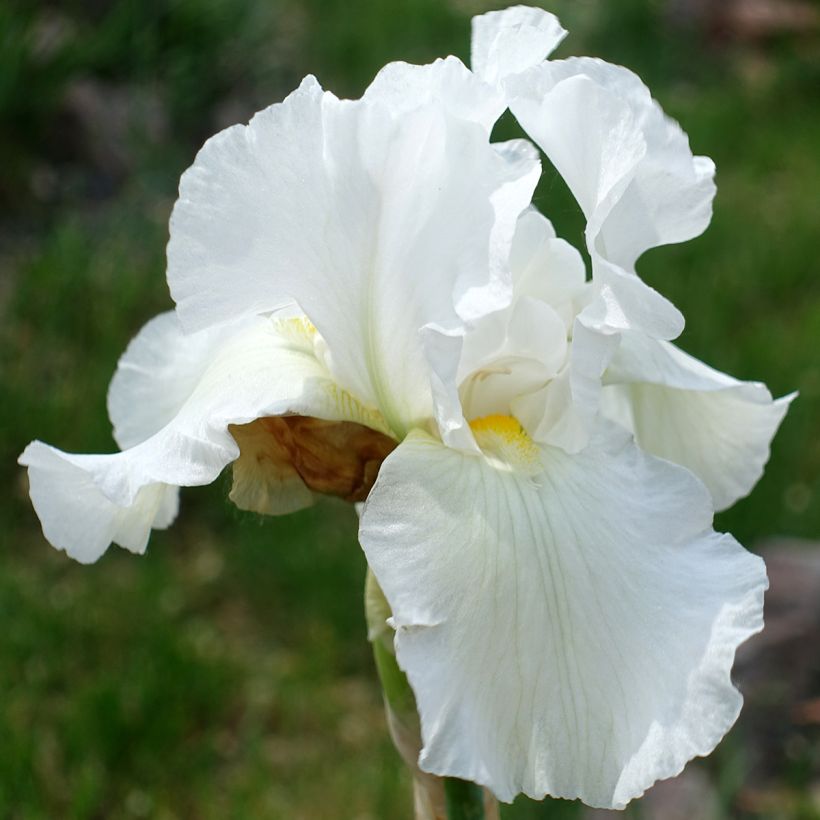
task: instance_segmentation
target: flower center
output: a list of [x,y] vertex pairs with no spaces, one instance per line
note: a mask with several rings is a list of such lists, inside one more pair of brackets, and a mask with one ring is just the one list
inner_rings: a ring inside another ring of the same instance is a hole
[[510,415],[498,414],[492,414],[472,419],[469,423],[477,443],[484,454],[498,466],[508,469],[521,470],[525,472],[537,471],[540,464],[540,450],[516,418]]

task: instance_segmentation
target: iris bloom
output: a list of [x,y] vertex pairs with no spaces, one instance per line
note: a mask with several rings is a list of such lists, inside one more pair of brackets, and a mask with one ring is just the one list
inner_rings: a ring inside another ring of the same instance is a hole
[[[111,384],[108,407],[120,453],[75,456],[34,441],[21,456],[47,540],[83,563],[97,560],[111,543],[143,553],[152,528],[167,528],[177,513],[178,487],[207,484],[233,465],[232,500],[241,508],[275,515],[303,508],[324,492],[363,502],[358,538],[392,610],[397,658],[415,693],[422,727],[421,769],[481,783],[507,802],[517,794],[579,798],[594,806],[621,807],[660,778],[674,776],[692,756],[709,754],[737,717],[742,699],[729,678],[737,645],[761,629],[766,573],[761,560],[712,527],[713,514],[752,490],[789,400],[774,401],[763,384],[739,382],[695,360],[670,343],[684,327],[680,311],[636,276],[635,262],[646,249],[695,237],[710,221],[714,165],[691,153],[684,132],[664,115],[637,75],[595,59],[546,60],[565,33],[553,15],[517,6],[474,19],[472,71],[453,57],[423,66],[387,64],[359,101],[339,100],[309,76],[288,98],[208,140],[184,176],[170,225],[167,277],[177,309],[149,321],[126,350]],[[490,129],[506,107],[558,170],[583,209],[591,271],[530,202],[540,171],[539,150],[527,140],[492,144]]]

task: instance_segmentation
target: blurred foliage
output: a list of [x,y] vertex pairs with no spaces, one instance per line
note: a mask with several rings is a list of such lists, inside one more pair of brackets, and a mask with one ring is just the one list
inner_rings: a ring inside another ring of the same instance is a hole
[[[380,66],[393,58],[421,62],[450,52],[467,59],[470,14],[502,5],[463,0],[69,0],[54,3],[8,0],[0,5],[0,291],[0,478],[10,491],[0,505],[0,619],[0,818],[409,817],[409,782],[387,738],[361,611],[364,566],[351,510],[330,502],[290,518],[260,521],[229,508],[225,483],[184,492],[182,517],[171,531],[155,535],[147,556],[138,560],[115,548],[94,567],[80,568],[44,544],[15,457],[35,436],[74,452],[112,450],[104,393],[119,353],[144,320],[171,306],[163,276],[167,222],[177,179],[206,135],[281,97],[308,71],[340,95],[357,96]],[[767,382],[776,394],[801,391],[776,441],[768,472],[754,493],[718,520],[747,544],[777,533],[812,538],[820,532],[820,286],[814,267],[820,211],[820,72],[817,39],[781,35],[751,45],[713,37],[695,25],[672,24],[667,5],[649,0],[566,0],[552,4],[572,33],[559,54],[592,53],[638,70],[669,113],[681,120],[696,151],[716,158],[719,189],[714,222],[703,238],[651,252],[639,265],[646,278],[681,307],[688,320],[682,346],[722,370]],[[711,761],[726,816],[816,817],[809,790],[818,761],[816,748],[782,755],[783,800],[777,812],[740,810],[736,799],[752,768],[736,733]],[[554,170],[547,168],[536,201],[564,235],[578,245],[583,227],[577,207]],[[504,816],[523,818],[577,816],[574,803],[518,801]],[[497,128],[500,139],[518,133],[507,117]]]
[[16,181],[46,154],[68,161],[76,149],[65,93],[77,79],[90,78],[110,87],[119,84],[155,91],[172,115],[175,139],[184,142],[209,136],[209,116],[216,102],[256,84],[279,87],[277,60],[266,53],[277,35],[279,14],[276,4],[257,3],[252,0],[73,0],[55,3],[33,3],[28,0],[10,0],[0,8],[0,120],[3,124],[3,148],[16,158]]

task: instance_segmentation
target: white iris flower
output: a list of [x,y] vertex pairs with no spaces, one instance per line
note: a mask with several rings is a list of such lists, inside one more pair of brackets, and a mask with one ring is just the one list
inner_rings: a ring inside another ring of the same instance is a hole
[[[153,528],[166,528],[176,516],[178,487],[207,484],[233,463],[233,500],[243,508],[276,515],[305,507],[321,492],[364,502],[358,536],[392,610],[397,658],[415,693],[423,729],[422,770],[484,784],[505,802],[519,793],[579,798],[594,806],[622,807],[658,779],[676,775],[690,758],[709,753],[737,718],[742,699],[729,678],[736,647],[761,628],[765,565],[730,537],[712,530],[713,514],[749,492],[759,477],[790,397],[775,402],[763,384],[738,382],[670,345],[684,325],[678,309],[637,277],[634,263],[646,249],[695,237],[711,219],[714,165],[691,154],[686,137],[629,70],[592,59],[545,60],[566,32],[542,10],[517,7],[474,19],[472,72],[454,57],[421,67],[394,62],[383,69],[359,101],[340,100],[309,77],[285,100],[208,140],[182,179],[168,246],[168,280],[177,309],[149,322],[128,347],[110,387],[109,409],[120,453],[75,456],[34,441],[19,460],[29,468],[31,496],[48,541],[83,563],[96,560],[112,542],[141,554]],[[537,148],[525,140],[493,145],[489,130],[507,107],[562,175],[586,216],[591,279],[580,256],[529,203],[541,170]]]

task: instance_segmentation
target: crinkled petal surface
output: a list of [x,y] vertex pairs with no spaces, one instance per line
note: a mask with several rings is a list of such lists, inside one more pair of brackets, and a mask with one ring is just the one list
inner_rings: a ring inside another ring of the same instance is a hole
[[602,377],[617,346],[618,337],[586,326],[580,317],[575,320],[569,360],[557,376],[540,389],[517,398],[510,408],[532,437],[542,443],[560,447],[569,453],[581,451],[589,442],[599,412]]
[[515,294],[539,299],[545,302],[558,312],[569,330],[582,305],[587,290],[585,265],[579,252],[566,241],[557,237],[551,223],[533,207],[529,207],[519,218],[511,250],[511,265]]
[[[514,413],[530,435],[539,441],[576,453],[586,445],[598,410],[601,378],[617,345],[617,335],[593,321],[587,326],[589,304],[603,300],[594,284],[585,280],[585,266],[579,253],[556,235],[551,223],[532,206],[519,217],[509,260],[513,281],[513,304],[480,320],[465,335],[458,380],[467,382],[461,391],[470,417],[491,412]],[[530,371],[523,383],[515,370]],[[521,388],[516,396],[510,395],[509,388],[516,384]],[[484,393],[484,400],[474,404],[470,400]],[[495,401],[492,394],[501,392]]]
[[360,538],[369,562],[392,608],[398,661],[407,674],[420,708],[424,746],[419,760],[423,770],[482,783],[508,802],[520,791],[537,799],[546,795],[581,799],[592,806],[621,807],[659,779],[676,775],[690,758],[709,753],[736,719],[743,699],[731,683],[730,672],[737,645],[761,628],[763,592],[767,584],[763,562],[740,547],[732,537],[712,532],[709,492],[687,470],[643,454],[627,434],[610,425],[578,455],[507,438],[514,463],[457,453],[421,432],[413,432],[386,461],[362,513]]
[[[480,345],[486,329],[486,339],[500,338],[501,344],[484,354],[482,359],[476,359],[479,350],[475,347],[467,352],[475,364],[475,372],[466,382],[461,391],[463,405],[469,419],[497,413],[508,414],[515,399],[540,388],[554,378],[565,362],[567,350],[566,329],[558,314],[546,303],[527,296],[518,299],[508,316],[495,315],[482,321],[476,329],[474,337],[468,334],[466,341],[476,340]],[[495,328],[481,326],[488,323],[494,318],[505,323],[500,334],[494,333]]]
[[53,545],[81,563],[92,563],[100,558],[112,542],[136,553],[144,553],[152,529],[164,529],[174,522],[178,509],[178,487],[160,483],[152,483],[140,489],[129,505],[114,504],[102,494],[90,474],[59,451],[39,442],[32,442],[21,457],[21,463],[28,467],[30,497],[41,523],[45,537]]
[[[711,218],[714,193],[714,164],[708,158],[693,156],[686,136],[678,124],[666,116],[639,77],[627,69],[593,58],[571,58],[547,63],[511,81],[510,86],[517,95],[512,108],[526,129],[540,145],[542,140],[551,150],[544,149],[557,165],[590,222],[591,243],[605,258],[630,271],[640,254],[651,247],[688,240],[703,232]],[[572,115],[561,130],[560,115]],[[570,139],[569,126],[582,128]],[[549,96],[563,87],[563,94],[553,99]],[[560,110],[551,109],[555,102],[560,102]],[[532,116],[541,113],[541,122]]]
[[[123,381],[112,392],[137,396],[143,388],[153,391],[178,365],[181,381],[200,368],[201,373],[175,415],[151,436],[121,452],[108,455],[80,455],[64,453],[37,440],[27,447],[19,461],[29,468],[32,500],[49,542],[81,561],[94,561],[112,541],[138,552],[144,551],[152,527],[166,526],[171,521],[169,496],[177,487],[207,484],[214,480],[224,467],[239,456],[239,448],[227,427],[247,423],[261,417],[297,413],[322,419],[354,421],[378,429],[382,423],[378,414],[362,407],[334,383],[314,352],[315,331],[302,317],[278,320],[259,318],[212,346],[200,339],[201,352],[207,351],[207,366],[193,365],[185,336],[182,347],[168,350],[166,366],[155,366],[153,372],[159,381],[151,385],[150,375],[143,373],[130,386]],[[126,354],[125,361],[148,360],[138,351],[157,350],[159,345],[180,333],[173,328],[174,318],[161,317],[146,327]],[[132,424],[119,406],[114,423],[138,439],[161,419],[149,419],[139,410]]]
[[544,63],[506,81],[510,108],[530,136],[538,143],[566,181],[587,218],[587,239],[596,280],[613,288],[628,321],[624,328],[639,328],[659,338],[675,338],[683,328],[682,316],[669,302],[634,276],[634,263],[645,250],[664,244],[684,241],[700,234],[709,223],[714,192],[714,165],[708,158],[693,156],[685,134],[675,122],[666,117],[639,78],[627,69],[586,57]]
[[633,432],[639,445],[648,452],[686,467],[696,474],[711,491],[716,509],[723,510],[748,494],[760,478],[770,454],[770,444],[794,395],[774,400],[764,383],[741,382],[708,366],[673,345],[628,332],[623,338],[605,376],[602,406],[605,414]]
[[541,9],[524,6],[514,6],[503,10],[489,12],[472,18],[471,63],[474,71],[490,83],[497,83],[509,75],[521,72],[540,63],[557,47],[567,34],[555,16]]
[[[515,354],[519,345],[508,337],[517,337],[524,347],[542,344],[542,340],[526,340],[526,333],[514,320],[518,302],[526,299],[541,303],[565,326],[559,333],[563,338],[534,352],[538,359],[563,356],[563,351],[556,351],[555,347],[565,344],[577,310],[574,304],[585,290],[585,273],[583,261],[579,253],[562,239],[557,238],[551,223],[531,206],[518,218],[511,249],[510,262],[513,290],[512,303],[503,309],[483,317],[467,331],[458,371],[460,380],[503,355]],[[522,356],[533,352],[521,350]]]
[[237,331],[236,326],[227,326],[189,334],[184,333],[175,312],[171,311],[159,315],[148,322],[131,342],[119,362],[108,392],[108,411],[113,427],[114,438],[121,449],[132,447],[149,438],[171,422],[188,399],[221,345],[229,336]]
[[407,112],[432,103],[441,105],[458,118],[479,123],[489,132],[496,121],[506,107],[506,102],[499,90],[489,85],[480,77],[471,71],[456,57],[450,56],[424,65],[416,65],[403,62],[391,62],[381,69],[365,92],[364,101],[377,102],[388,106],[394,112]]
[[[529,434],[540,442],[563,448],[568,452],[575,452],[586,446],[598,407],[601,379],[617,343],[615,334],[593,320],[591,329],[587,325],[588,304],[601,300],[593,283],[586,282],[584,263],[579,253],[565,241],[556,237],[553,226],[532,206],[519,219],[511,252],[511,266],[514,284],[514,298],[537,300],[546,304],[563,322],[565,335],[572,340],[566,365],[553,378],[538,389],[521,394],[511,406],[512,412],[522,423]],[[556,350],[561,345],[554,343],[550,346]]]
[[538,159],[511,162],[489,144],[484,125],[457,116],[431,92],[431,100],[414,108],[389,104],[392,93],[385,90],[403,69],[417,97],[420,77],[435,85],[453,64],[445,62],[419,75],[413,67],[394,67],[371,96],[355,102],[338,100],[310,78],[283,102],[258,113],[247,126],[233,126],[207,142],[181,181],[179,199],[172,214],[167,277],[183,323],[190,330],[273,309],[293,299],[315,324],[332,352],[332,367],[337,381],[367,404],[379,408],[396,434],[433,415],[429,369],[419,331],[431,324],[456,333],[468,321],[502,306],[511,296],[506,260],[517,216],[530,199],[538,175]]

